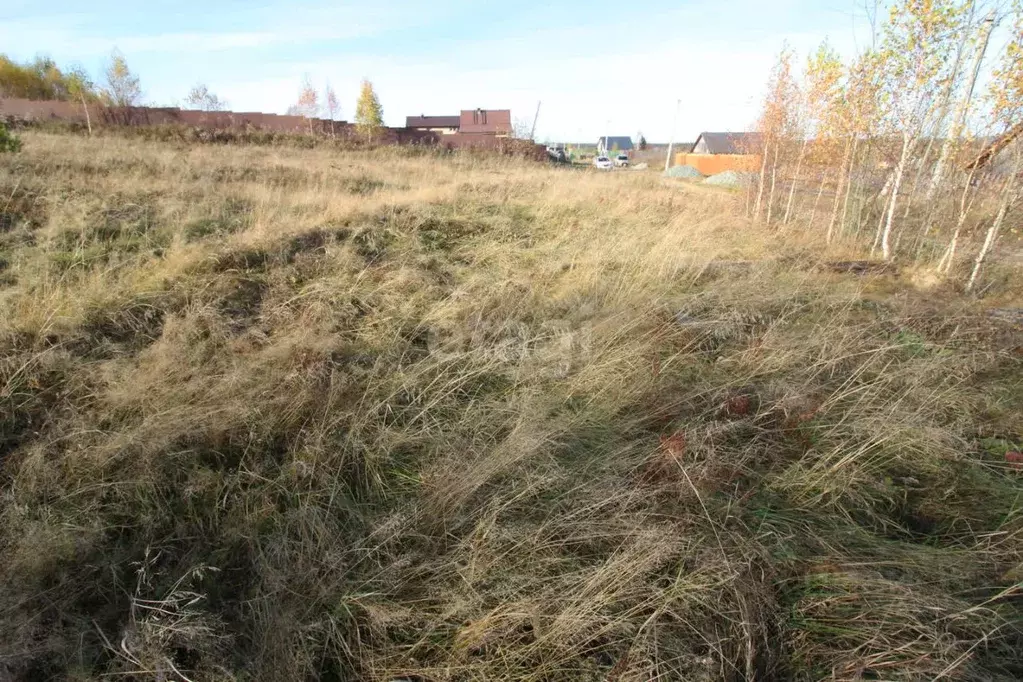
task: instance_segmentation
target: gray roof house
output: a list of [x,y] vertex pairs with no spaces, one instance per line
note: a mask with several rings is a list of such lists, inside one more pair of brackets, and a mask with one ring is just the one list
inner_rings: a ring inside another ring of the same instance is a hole
[[627,152],[633,150],[634,146],[630,136],[609,136],[606,138],[609,144],[605,144],[605,137],[601,136],[598,140],[597,148],[599,153],[606,154],[616,150],[619,152]]
[[694,145],[691,154],[754,154],[758,152],[761,146],[762,137],[760,133],[752,132],[704,132],[699,135]]

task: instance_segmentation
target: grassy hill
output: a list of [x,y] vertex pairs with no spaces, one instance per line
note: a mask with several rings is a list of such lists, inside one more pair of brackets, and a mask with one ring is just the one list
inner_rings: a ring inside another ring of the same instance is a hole
[[[736,196],[639,173],[588,173],[505,160],[373,152],[196,146],[25,132],[23,150],[0,163],[0,679],[324,680],[513,680],[1020,679],[1023,644],[1023,483],[1004,455],[1020,447],[1023,382],[1020,332],[953,290],[915,275],[835,273],[825,262],[849,256],[798,234],[763,230],[737,217]],[[994,268],[988,297],[1019,305],[1006,274]]]

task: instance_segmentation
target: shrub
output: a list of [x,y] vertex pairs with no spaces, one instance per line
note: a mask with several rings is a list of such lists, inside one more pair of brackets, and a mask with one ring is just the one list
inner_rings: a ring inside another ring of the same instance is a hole
[[0,123],[0,153],[7,152],[18,152],[21,147],[21,143],[20,139],[8,131],[7,127],[2,123]]

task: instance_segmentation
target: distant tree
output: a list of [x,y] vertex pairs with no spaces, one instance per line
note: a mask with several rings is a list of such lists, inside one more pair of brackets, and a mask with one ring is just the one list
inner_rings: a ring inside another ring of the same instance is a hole
[[355,118],[359,130],[371,140],[374,131],[383,125],[383,112],[382,107],[370,81],[364,79],[361,85],[360,94],[357,104]]
[[225,111],[228,107],[228,103],[210,91],[206,85],[201,83],[192,87],[187,96],[185,101],[191,108],[203,111]]
[[[71,81],[74,71],[62,72],[51,58],[40,56],[29,62],[20,64],[3,55],[0,55],[0,96],[38,100],[67,100],[78,99],[77,94],[72,92]],[[94,98],[94,91],[90,89],[85,95],[89,99]]]
[[91,137],[92,132],[90,112],[88,106],[88,101],[95,99],[95,86],[90,77],[83,67],[77,66],[71,69],[66,76],[66,81],[69,94],[72,98],[80,101],[86,119],[88,132]]
[[644,151],[647,149],[647,142],[645,138],[642,133],[638,133],[638,146],[639,150]]
[[336,93],[328,82],[325,92],[325,106],[331,125],[331,136],[335,134],[334,122],[340,114],[340,105]]
[[41,99],[38,95],[43,91],[42,83],[38,82],[35,75],[27,65],[23,66],[15,62],[4,55],[0,55],[0,95],[12,98]]
[[37,57],[34,62],[33,67],[37,72],[40,78],[45,84],[46,89],[51,93],[54,99],[66,100],[70,98],[67,87],[66,78],[53,60],[47,57]]
[[110,61],[104,70],[105,86],[102,92],[109,103],[115,106],[138,106],[142,100],[142,93],[139,77],[131,71],[124,56],[115,49],[111,55]]
[[319,96],[316,90],[312,85],[310,78],[306,75],[303,80],[296,105],[296,109],[299,114],[307,119],[310,132],[312,132],[312,118],[316,117],[320,110]]

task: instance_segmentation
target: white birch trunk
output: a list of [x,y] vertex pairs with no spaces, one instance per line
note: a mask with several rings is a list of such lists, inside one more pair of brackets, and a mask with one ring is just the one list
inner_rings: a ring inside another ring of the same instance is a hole
[[972,201],[968,205],[967,200],[971,187],[973,172],[968,179],[961,198],[957,224],[949,244],[938,266],[939,273],[945,273],[949,272],[953,264],[961,232],[966,220]]
[[81,100],[87,123],[87,128],[90,138],[92,134],[91,119],[90,114],[86,100],[85,101],[84,90],[80,90],[80,96]]
[[765,186],[768,155],[769,151],[769,143],[765,141],[765,145],[763,151],[763,155],[762,164],[759,181],[759,187],[756,200],[754,204],[753,215],[754,221],[759,221],[761,203]]
[[1006,182],[1005,188],[998,212],[986,234],[984,242],[975,260],[973,269],[966,287],[966,292],[972,292],[982,266],[990,252],[999,233],[1008,210],[1014,205],[1019,198],[1020,192],[1018,185],[1018,180],[1023,159],[1023,152],[1017,150],[1015,162],[1009,178]]
[[851,141],[847,141],[836,189],[831,218],[826,235],[826,240],[829,244],[832,240],[835,224],[838,217],[839,203],[841,199],[843,184],[846,178],[846,174],[845,170],[849,159],[851,147]]
[[798,180],[808,140],[805,138],[801,146],[794,177],[793,177],[782,223],[787,226],[791,212],[797,180]]
[[903,145],[899,161],[896,170],[884,228],[881,238],[881,247],[884,260],[890,260],[892,255],[890,242],[898,196],[909,154],[912,139],[908,133],[903,133]]
[[771,182],[767,206],[766,224],[770,225],[773,208],[776,183],[776,179],[780,144],[776,143],[775,150],[775,157],[772,165]]
[[808,224],[807,229],[812,230],[816,212],[825,187],[827,175],[827,170],[822,171],[819,185],[819,189],[814,202]]
[[846,192],[843,205],[842,218],[841,220],[839,234],[844,234],[847,223],[848,208],[853,186],[853,171],[858,143],[858,138],[854,137],[850,154],[846,184]]

